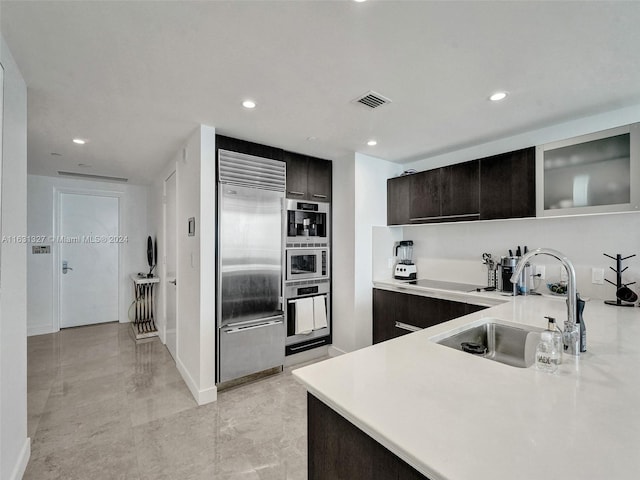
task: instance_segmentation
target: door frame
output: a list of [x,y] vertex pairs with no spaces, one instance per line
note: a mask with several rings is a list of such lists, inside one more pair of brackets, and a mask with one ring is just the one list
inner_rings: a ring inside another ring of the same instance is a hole
[[[162,311],[163,321],[160,330],[160,338],[163,344],[166,345],[167,319],[167,293],[168,289],[167,260],[167,187],[167,181],[173,176],[175,180],[175,208],[176,218],[174,219],[176,250],[174,253],[175,257],[175,273],[176,281],[178,276],[177,247],[178,236],[177,213],[177,200],[178,202],[177,188],[178,184],[177,179],[177,168],[174,168],[166,177],[163,182],[162,205],[162,236],[163,240],[161,245],[162,251],[162,271],[161,280],[162,302]],[[179,319],[177,305],[177,291],[178,287],[176,283],[175,317],[176,327],[176,342],[175,349],[176,359],[174,359],[177,363],[178,353],[178,325]]]
[[[57,240],[60,235],[61,207],[61,196],[65,194],[88,195],[106,197],[118,197],[118,234],[122,236],[122,227],[126,224],[123,217],[127,210],[124,206],[125,200],[125,195],[124,191],[116,190],[101,190],[78,187],[53,187],[53,212],[54,218],[52,263],[53,271],[53,332],[60,332],[60,267],[61,263],[60,252],[60,244]],[[124,270],[123,259],[121,245],[118,241],[118,316],[119,323],[129,323],[128,317],[124,320],[120,318],[121,308],[120,302],[124,297],[124,289],[121,279],[121,274]]]

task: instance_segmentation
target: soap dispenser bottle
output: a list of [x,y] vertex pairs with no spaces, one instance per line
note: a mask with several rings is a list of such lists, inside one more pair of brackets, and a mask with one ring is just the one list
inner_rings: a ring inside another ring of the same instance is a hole
[[546,330],[541,333],[541,340],[537,347],[536,352],[535,362],[538,369],[552,373],[556,371],[558,367],[559,357],[559,352],[554,344],[553,332]]
[[558,326],[557,327],[556,319],[552,317],[545,317],[548,321],[548,325],[547,330],[552,332],[552,340],[555,347],[558,352],[557,364],[562,364],[562,353],[564,349],[562,332]]

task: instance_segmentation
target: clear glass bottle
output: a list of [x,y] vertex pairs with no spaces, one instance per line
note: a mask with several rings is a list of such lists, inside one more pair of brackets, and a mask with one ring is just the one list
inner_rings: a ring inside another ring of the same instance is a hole
[[557,325],[555,318],[551,317],[545,317],[548,321],[548,325],[547,330],[552,332],[552,340],[557,351],[558,351],[557,363],[559,366],[562,362],[562,355],[564,348],[562,331],[560,329]]
[[559,361],[559,352],[554,343],[553,332],[546,330],[541,333],[541,340],[537,347],[535,361],[537,369],[552,373],[557,370]]
[[570,351],[575,352],[576,355],[579,355],[580,351],[580,333],[578,324],[574,324],[572,327],[567,320],[564,325],[563,340],[563,345],[567,345]]

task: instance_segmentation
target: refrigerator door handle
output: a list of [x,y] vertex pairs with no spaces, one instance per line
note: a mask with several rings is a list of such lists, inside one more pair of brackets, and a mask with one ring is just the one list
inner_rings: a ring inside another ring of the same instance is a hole
[[280,312],[273,316],[257,319],[249,320],[238,322],[230,323],[222,326],[222,328],[229,327],[235,327],[243,325],[254,324],[258,321],[269,321],[276,320],[284,318],[284,312]]
[[234,328],[224,329],[223,332],[229,334],[242,332],[255,329],[263,328],[283,323],[283,319],[271,321],[254,325],[243,326]]

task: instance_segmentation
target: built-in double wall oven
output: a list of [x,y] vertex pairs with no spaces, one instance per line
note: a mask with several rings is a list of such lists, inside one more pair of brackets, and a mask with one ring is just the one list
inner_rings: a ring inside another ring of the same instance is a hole
[[284,257],[285,268],[284,289],[284,307],[287,337],[285,343],[287,356],[330,343],[331,337],[330,218],[330,203],[308,202],[296,200],[284,200],[284,210],[285,248]]

